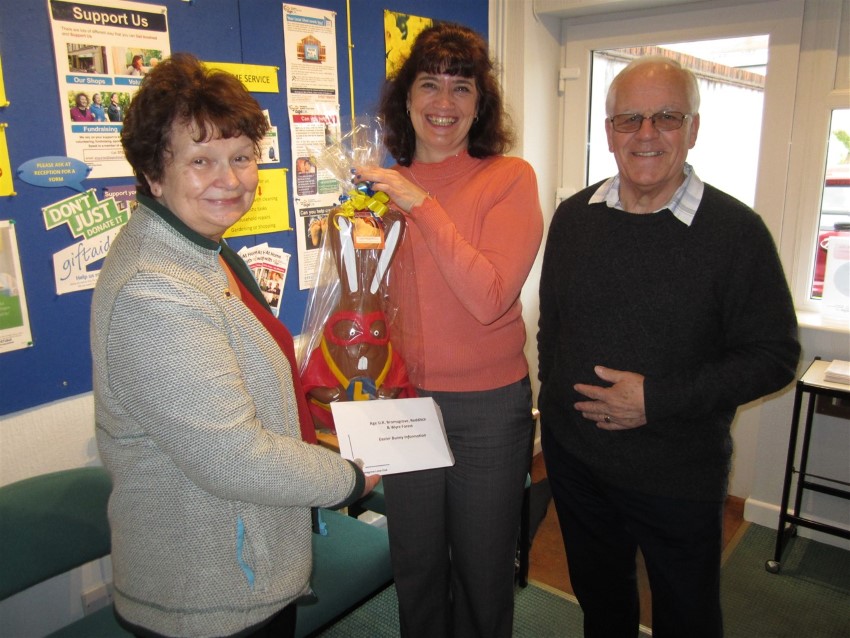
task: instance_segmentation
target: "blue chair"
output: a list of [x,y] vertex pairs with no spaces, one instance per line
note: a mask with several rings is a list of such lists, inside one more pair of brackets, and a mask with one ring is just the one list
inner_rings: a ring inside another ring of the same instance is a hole
[[307,604],[299,604],[296,623],[296,638],[314,635],[391,584],[393,579],[390,559],[388,538],[386,529],[370,525],[353,517],[331,510],[320,510],[322,533],[313,534],[313,569],[310,584],[317,600]]
[[[111,550],[107,505],[111,487],[110,477],[103,467],[84,467],[37,476],[0,487],[0,599],[5,599],[53,577],[109,554]],[[119,626],[109,605],[70,623],[52,634],[50,638],[126,638],[132,636]]]
[[[5,599],[43,581],[110,554],[111,546],[107,510],[112,481],[103,467],[86,467],[46,474],[0,487],[0,599]],[[313,534],[314,563],[311,583],[317,601],[298,608],[296,632],[299,637],[312,635],[390,584],[392,580],[387,531],[337,512],[321,510],[324,534]],[[54,633],[48,638],[132,638],[130,634],[118,625],[111,604],[70,623]]]

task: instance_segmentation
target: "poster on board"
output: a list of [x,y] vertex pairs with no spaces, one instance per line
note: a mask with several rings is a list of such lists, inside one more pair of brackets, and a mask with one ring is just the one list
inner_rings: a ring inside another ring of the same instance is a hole
[[96,267],[106,256],[112,243],[120,230],[129,220],[131,209],[126,202],[112,197],[98,200],[95,189],[90,189],[43,207],[41,211],[47,231],[66,226],[73,237],[79,241],[55,253],[53,257],[56,291],[58,295],[95,288],[99,272]]
[[0,353],[26,348],[32,345],[32,338],[17,244],[14,220],[0,221]]
[[295,5],[283,4],[283,25],[287,94],[292,155],[294,167],[292,175],[292,190],[297,242],[297,257],[299,277],[299,289],[308,289],[314,285],[318,267],[323,224],[329,211],[338,203],[341,192],[339,183],[329,172],[317,167],[313,161],[318,149],[339,139],[339,107],[338,64],[336,44],[336,12]]
[[408,57],[413,44],[417,37],[424,29],[433,25],[433,19],[385,9],[384,14],[385,54],[385,73],[387,78],[391,78],[397,73],[404,61]]
[[88,178],[130,176],[133,172],[125,159],[120,140],[123,115],[145,74],[161,60],[170,55],[170,47],[166,7],[130,2],[107,2],[91,0],[82,3],[47,0],[53,41],[57,79],[67,156],[80,160],[92,168]]

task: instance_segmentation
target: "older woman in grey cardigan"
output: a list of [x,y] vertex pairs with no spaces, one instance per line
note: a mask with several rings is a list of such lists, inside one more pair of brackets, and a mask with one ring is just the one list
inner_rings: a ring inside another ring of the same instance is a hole
[[378,479],[317,445],[297,373],[291,336],[271,312],[244,262],[222,240],[223,233],[251,207],[258,181],[257,152],[268,125],[257,103],[232,75],[207,69],[193,56],[177,53],[148,74],[126,113],[121,140],[138,182],[138,207],[110,249],[93,297],[91,333],[98,448],[114,484],[110,504],[116,613],[124,628],[139,636],[208,636],[293,635],[296,599],[308,591],[311,568],[311,507],[343,507],[370,491]]

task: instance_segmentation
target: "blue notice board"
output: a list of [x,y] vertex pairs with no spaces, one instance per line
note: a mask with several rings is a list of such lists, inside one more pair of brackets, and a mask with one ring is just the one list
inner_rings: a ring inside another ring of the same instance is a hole
[[[45,230],[41,209],[75,193],[69,188],[47,188],[14,178],[14,196],[0,198],[0,220],[14,219],[33,339],[32,347],[0,354],[0,416],[92,390],[92,371],[89,343],[90,290],[57,295],[53,269],[53,255],[74,242],[64,229]],[[66,155],[47,1],[0,2],[0,49],[8,106],[0,109],[0,122],[5,123],[10,162],[14,169],[35,158]],[[351,111],[348,54],[352,53],[356,115],[373,114],[385,73],[383,16],[385,9],[441,20],[456,21],[472,27],[486,37],[488,28],[488,0],[428,0],[382,0],[312,0],[291,3],[335,12],[337,16],[337,42],[341,121],[350,121]],[[285,70],[281,0],[152,0],[144,4],[166,6],[171,51],[188,51],[205,60],[276,66]],[[295,231],[232,238],[234,249],[266,242],[293,255],[285,286],[280,318],[294,334],[300,333],[308,292],[298,290]],[[281,162],[263,168],[292,168],[288,127],[285,73],[279,73],[280,92],[254,94],[278,128]],[[83,179],[82,185],[102,195],[103,189],[133,183],[130,178]],[[348,4],[353,47],[348,43]],[[293,211],[290,189],[289,211]]]

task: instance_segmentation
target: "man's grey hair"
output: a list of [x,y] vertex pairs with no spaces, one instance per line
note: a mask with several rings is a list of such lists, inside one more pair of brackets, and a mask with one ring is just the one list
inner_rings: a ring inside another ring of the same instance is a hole
[[663,65],[679,71],[684,77],[689,107],[689,114],[698,114],[700,103],[700,95],[696,75],[690,70],[683,67],[677,60],[661,55],[650,55],[637,58],[633,60],[616,75],[609,88],[606,100],[606,112],[609,118],[614,115],[613,110],[616,98],[616,92],[622,78],[635,69],[648,64]]

